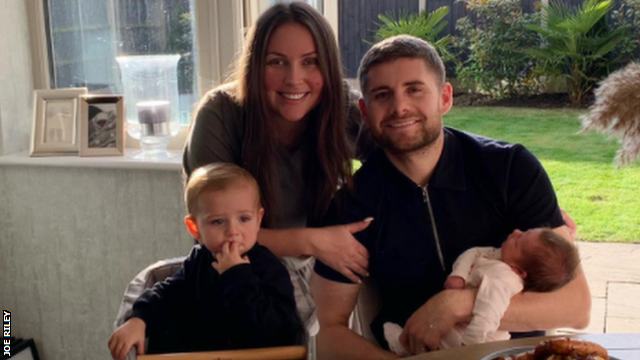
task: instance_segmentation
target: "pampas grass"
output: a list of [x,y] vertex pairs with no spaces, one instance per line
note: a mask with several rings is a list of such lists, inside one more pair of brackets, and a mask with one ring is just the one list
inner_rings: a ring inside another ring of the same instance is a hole
[[640,64],[632,62],[622,69],[612,73],[600,83],[595,92],[596,101],[589,109],[588,114],[580,116],[584,131],[594,130],[603,134],[618,138],[622,147],[618,150],[615,160],[619,168],[637,160],[640,153]]

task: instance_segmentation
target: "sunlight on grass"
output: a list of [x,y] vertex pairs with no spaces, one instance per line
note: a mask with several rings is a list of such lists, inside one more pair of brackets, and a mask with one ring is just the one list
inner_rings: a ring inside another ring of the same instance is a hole
[[538,157],[547,171],[556,190],[560,205],[568,211],[579,225],[579,238],[591,241],[640,242],[640,167],[637,163],[621,170],[616,170],[613,160],[619,145],[617,141],[608,139],[598,133],[576,134],[581,129],[578,117],[585,110],[552,110],[482,107],[465,108],[461,107],[452,110],[444,119],[445,125],[502,140],[523,144]]

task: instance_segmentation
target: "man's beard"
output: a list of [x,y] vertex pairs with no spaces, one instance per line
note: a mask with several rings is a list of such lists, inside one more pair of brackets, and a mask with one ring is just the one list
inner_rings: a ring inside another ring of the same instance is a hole
[[[411,153],[427,149],[436,142],[441,132],[441,128],[435,129],[436,130],[427,128],[427,119],[423,116],[417,116],[420,120],[420,128],[411,137],[410,142],[405,135],[394,140],[383,131],[378,132],[378,131],[372,129],[371,134],[374,140],[385,150],[396,155],[399,155]],[[408,115],[401,118],[393,117],[388,119],[384,119],[382,123],[384,123],[388,120],[400,120],[406,118],[416,118],[416,115]]]

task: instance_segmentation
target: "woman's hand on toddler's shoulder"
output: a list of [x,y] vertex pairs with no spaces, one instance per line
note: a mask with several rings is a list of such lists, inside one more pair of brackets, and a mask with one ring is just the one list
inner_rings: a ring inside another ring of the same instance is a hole
[[124,360],[132,347],[135,346],[137,350],[137,355],[144,355],[145,335],[146,325],[142,319],[135,317],[133,317],[115,330],[108,340],[108,346],[112,357],[117,360]]

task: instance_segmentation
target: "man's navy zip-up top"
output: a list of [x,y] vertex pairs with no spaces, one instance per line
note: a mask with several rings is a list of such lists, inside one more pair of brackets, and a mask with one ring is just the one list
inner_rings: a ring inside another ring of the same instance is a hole
[[[538,160],[521,145],[510,144],[444,127],[444,148],[428,184],[424,187],[419,186],[398,170],[388,159],[382,149],[373,154],[356,174],[354,194],[342,189],[333,201],[325,225],[351,223],[373,216],[374,220],[369,227],[355,236],[369,251],[369,273],[376,281],[381,291],[382,309],[372,325],[373,332],[382,344],[382,323],[389,321],[403,325],[410,316],[431,297],[441,291],[454,262],[460,254],[471,247],[480,246],[498,247],[514,229],[524,230],[542,226],[557,227],[564,224],[550,180]],[[347,278],[318,261],[314,271],[328,279],[341,282],[350,282]]]

